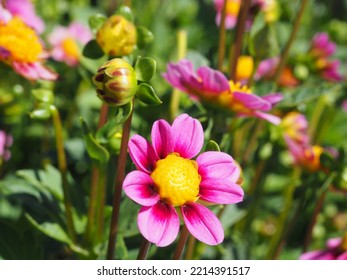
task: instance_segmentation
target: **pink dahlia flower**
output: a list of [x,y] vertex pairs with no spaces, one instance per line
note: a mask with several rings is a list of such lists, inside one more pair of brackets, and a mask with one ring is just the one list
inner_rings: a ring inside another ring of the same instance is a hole
[[346,113],[347,111],[347,100],[346,100],[345,101],[344,100],[342,104],[342,108]]
[[29,80],[36,80],[40,79],[49,80],[53,80],[57,79],[57,74],[47,68],[43,65],[43,61],[47,56],[47,54],[43,47],[42,42],[35,31],[23,21],[20,17],[14,16],[7,10],[3,9],[0,4],[0,61],[12,67],[12,69]]
[[340,238],[332,238],[327,241],[326,246],[327,248],[323,250],[319,250],[315,251],[307,252],[301,255],[300,258],[302,260],[347,260],[347,251],[342,248],[342,239]]
[[314,172],[322,168],[320,158],[321,154],[324,152],[324,148],[320,146],[316,145],[312,146],[309,144],[305,145],[297,142],[293,139],[287,135],[284,136],[284,137],[294,161],[294,163],[302,166],[308,170],[312,172]]
[[341,81],[343,76],[339,73],[340,61],[336,60],[331,60],[331,56],[336,52],[336,44],[330,41],[327,33],[317,33],[312,40],[311,44],[310,53],[314,60],[314,67],[317,72],[325,79],[329,81],[334,82]]
[[241,187],[236,183],[240,175],[240,170],[230,155],[222,152],[204,152],[197,156],[203,146],[204,138],[203,130],[199,121],[184,114],[176,118],[171,126],[164,120],[159,120],[154,123],[151,131],[152,145],[139,135],[134,135],[129,142],[129,153],[137,169],[129,173],[124,180],[123,188],[128,197],[142,206],[138,216],[138,226],[141,233],[146,239],[158,246],[166,246],[172,243],[177,237],[180,226],[180,217],[177,211],[181,212],[181,216],[190,233],[200,241],[210,245],[220,244],[224,238],[224,232],[220,222],[213,212],[201,204],[202,201],[220,204],[231,204],[241,202],[244,194]]
[[240,116],[252,116],[264,119],[276,125],[280,123],[280,118],[277,117],[264,112],[268,111],[282,99],[282,95],[278,93],[266,95],[261,97],[251,93],[251,91],[245,86],[241,86],[241,84],[230,81],[225,77],[223,73],[206,66],[203,66],[194,71],[193,64],[188,60],[185,59],[178,62],[177,64],[171,63],[167,66],[167,72],[163,74],[163,77],[173,86],[184,92],[188,93],[192,98],[209,104],[213,104],[217,106],[234,112]]
[[[231,29],[235,27],[237,20],[237,19],[241,4],[241,0],[226,0],[225,1],[227,1],[226,6],[225,29]],[[221,24],[221,20],[223,8],[224,4],[224,0],[219,0],[214,0],[214,5],[217,12],[216,17],[216,24],[219,26]]]
[[284,133],[285,137],[289,137],[290,138],[297,143],[301,145],[308,145],[310,141],[310,138],[308,132],[308,122],[305,116],[306,115],[301,114],[297,112],[290,112],[283,117],[281,122],[281,126],[284,130]]
[[11,155],[11,151],[10,153],[9,148],[11,146],[13,141],[11,136],[5,133],[5,131],[1,130],[0,131],[0,165],[3,158],[6,162],[6,160],[10,159]]
[[324,57],[328,57],[334,54],[336,50],[336,44],[330,41],[327,33],[317,33],[313,38],[311,44],[311,53],[315,56]]
[[43,20],[36,15],[32,1],[28,0],[5,0],[5,6],[8,11],[14,16],[18,16],[19,17],[29,26],[35,29],[38,33],[42,33],[44,30],[45,26]]
[[68,65],[73,67],[78,64],[81,53],[79,44],[82,46],[92,39],[92,34],[88,28],[77,22],[75,22],[66,27],[56,27],[51,34],[48,39],[53,48],[51,55],[56,61],[64,61]]

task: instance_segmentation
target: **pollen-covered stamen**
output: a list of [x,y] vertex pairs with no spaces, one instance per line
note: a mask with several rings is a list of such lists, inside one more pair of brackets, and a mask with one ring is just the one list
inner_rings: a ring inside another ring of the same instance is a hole
[[[6,23],[0,22],[0,48],[8,51],[8,55],[6,59],[11,61],[22,62],[26,62],[30,63],[38,61],[43,51],[43,49],[39,39],[34,30],[28,26],[18,17],[15,17]],[[4,58],[0,56],[0,59]]]
[[174,153],[169,155],[164,159],[157,161],[154,171],[150,175],[154,182],[156,190],[163,201],[174,206],[180,206],[188,202],[195,202],[199,197],[199,186],[201,181],[201,177],[198,172],[197,165],[195,161],[183,158]]

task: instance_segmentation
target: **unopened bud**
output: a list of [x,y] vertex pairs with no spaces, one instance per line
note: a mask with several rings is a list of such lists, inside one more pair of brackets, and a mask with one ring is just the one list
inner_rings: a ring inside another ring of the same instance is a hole
[[110,106],[116,107],[117,106],[121,106],[131,101],[135,94],[137,87],[137,81],[135,72],[132,66],[122,59],[116,58],[103,64],[99,69],[96,75],[93,76],[92,81],[96,87],[97,95],[99,98]]
[[114,15],[109,18],[100,28],[97,32],[96,36],[96,40],[99,45],[104,52],[105,53],[112,56],[122,56],[130,54],[133,50],[136,44],[137,38],[136,28],[133,23],[118,15]]

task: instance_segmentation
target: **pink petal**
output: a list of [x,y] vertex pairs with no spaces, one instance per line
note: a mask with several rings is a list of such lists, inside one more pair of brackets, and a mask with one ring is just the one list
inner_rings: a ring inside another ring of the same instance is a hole
[[340,260],[347,260],[347,252],[345,252],[341,254],[335,259]]
[[138,215],[138,226],[141,233],[147,240],[155,244],[160,247],[166,246],[172,243],[178,235],[180,223],[178,215],[174,207],[168,205],[160,201],[153,206],[148,207],[146,206],[142,207]]
[[283,99],[283,95],[280,93],[271,93],[273,94],[269,94],[261,97],[263,98],[261,99],[268,101],[272,106],[276,104],[282,100]]
[[200,77],[203,83],[203,90],[206,91],[216,93],[221,93],[221,92],[229,90],[229,84],[228,80],[224,75],[223,73],[206,66],[201,66],[197,71],[198,76]]
[[196,203],[191,203],[182,206],[181,211],[186,225],[189,231],[194,237],[203,242],[209,245],[215,245],[219,244],[223,241],[224,237],[224,232],[222,226],[220,222],[213,212],[205,207]]
[[226,153],[220,152],[208,151],[210,152],[205,152],[199,155],[196,160],[198,164],[198,171],[201,176],[203,180],[210,178],[224,178],[229,180],[233,182],[236,182],[240,175],[240,169],[235,165],[232,157]]
[[44,23],[41,18],[38,17],[35,13],[34,7],[31,1],[29,0],[7,0],[6,3],[6,7],[12,14],[12,15],[20,17],[27,25],[35,29],[38,33],[42,33],[43,32],[45,27]]
[[159,195],[155,192],[153,187],[154,183],[152,179],[148,174],[141,171],[132,171],[125,178],[123,183],[123,187],[124,191],[129,198],[133,200],[137,203],[144,206],[151,206],[157,203],[159,199]]
[[277,116],[262,112],[258,111],[256,111],[252,114],[255,116],[262,119],[266,120],[275,125],[279,125],[281,122],[281,118],[277,117]]
[[267,111],[271,109],[271,103],[254,94],[250,94],[242,92],[233,92],[233,95],[234,99],[243,104],[246,108],[254,110],[258,110]]
[[150,144],[146,139],[139,135],[134,135],[130,140],[128,146],[129,153],[131,158],[135,164],[137,168],[138,169],[147,173],[149,173],[153,170],[157,157],[153,148]]
[[343,240],[339,237],[335,237],[337,238],[329,238],[331,239],[327,240],[326,245],[328,249],[334,249],[340,246],[342,241]]
[[174,120],[172,127],[173,145],[173,151],[179,153],[181,157],[188,158],[192,158],[198,154],[201,149],[203,145],[204,139],[204,135],[202,126],[200,122],[196,119],[192,118],[186,114],[182,114]]
[[15,71],[29,80],[36,80],[40,79],[45,80],[55,80],[58,78],[58,74],[50,70],[44,66],[39,62],[31,63],[25,63],[13,62],[12,66]]
[[313,251],[305,253],[300,256],[300,260],[332,260],[336,259],[336,258],[332,251],[326,250],[316,250],[318,251]]
[[164,120],[159,120],[155,122],[154,122],[151,133],[152,144],[155,151],[157,155],[160,159],[164,159],[168,154],[172,153],[173,149],[173,141],[171,133],[171,126]]
[[201,199],[209,202],[221,204],[230,204],[237,203],[243,200],[244,192],[242,188],[237,184],[228,180],[224,179],[214,178],[210,178],[212,179],[207,179],[202,181],[200,185],[200,189],[199,194]]

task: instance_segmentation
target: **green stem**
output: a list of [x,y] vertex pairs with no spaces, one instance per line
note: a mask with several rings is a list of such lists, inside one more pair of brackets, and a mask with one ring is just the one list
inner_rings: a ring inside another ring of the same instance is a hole
[[[91,243],[91,239],[94,223],[95,225],[95,219],[96,213],[97,206],[96,208],[98,193],[98,189],[99,181],[103,178],[100,178],[100,174],[101,170],[95,165],[93,165],[92,172],[90,192],[88,212],[87,223],[85,234],[84,238],[86,242]],[[98,130],[106,123],[108,114],[109,107],[104,103],[103,103],[101,108],[100,111],[99,120],[98,124],[97,129]],[[98,211],[103,212],[103,208]],[[99,225],[103,222],[99,221]],[[102,190],[100,191],[104,191],[106,190]]]
[[266,259],[274,259],[278,246],[280,246],[281,241],[284,234],[287,222],[293,202],[293,195],[296,187],[298,183],[298,179],[301,177],[301,173],[302,171],[299,167],[295,167],[293,171],[292,179],[291,182],[287,188],[285,188],[283,198],[284,196],[284,206],[282,211],[278,219],[276,227],[276,232],[270,242],[268,254]]
[[193,258],[195,248],[197,241],[195,237],[191,235],[189,235],[188,239],[186,252],[185,255],[185,260],[192,260]]
[[255,149],[257,145],[257,141],[260,133],[264,130],[264,125],[265,125],[264,121],[262,121],[256,120],[254,125],[255,127],[255,128],[251,130],[251,137],[243,153],[242,162],[242,164],[247,164],[252,153]]
[[[179,60],[183,59],[186,55],[187,45],[187,32],[183,30],[179,30],[177,34],[177,59]],[[171,120],[174,120],[177,115],[179,107],[180,97],[181,92],[177,89],[174,89],[172,93],[171,100],[170,99],[169,115]]]
[[219,36],[218,55],[218,70],[221,71],[223,70],[223,64],[225,56],[226,35],[225,20],[226,16],[226,12],[227,2],[229,0],[224,0],[223,8],[221,16],[221,19],[219,31]]
[[181,258],[183,250],[184,250],[189,234],[189,232],[186,226],[184,225],[182,228],[181,232],[173,257],[174,260],[178,260]]
[[127,151],[130,133],[133,110],[128,118],[123,125],[123,129],[120,150],[116,172],[116,176],[114,188],[113,205],[112,216],[109,237],[107,253],[107,259],[112,260],[114,257],[115,248],[116,244],[116,240],[118,229],[119,214],[120,210],[120,206],[122,191],[122,186],[125,175],[125,171],[127,155]]
[[105,188],[106,180],[106,176],[105,172],[102,171],[104,170],[99,170],[100,173],[98,185],[98,192],[96,210],[97,224],[97,228],[96,237],[99,242],[102,238],[104,231],[105,210],[106,189]]
[[139,252],[137,258],[137,260],[145,260],[147,257],[148,253],[151,243],[151,242],[144,238],[143,238],[142,242],[140,246]]
[[254,66],[250,77],[249,78],[247,85],[250,89],[252,87],[254,80],[255,74],[261,61],[259,58],[255,58],[254,62]]
[[310,120],[309,133],[311,140],[313,144],[317,142],[316,141],[318,137],[318,127],[322,125],[321,124],[322,117],[326,107],[326,98],[324,95],[320,97],[315,107]]
[[67,165],[65,152],[64,148],[63,137],[63,130],[62,126],[59,112],[54,105],[50,105],[50,110],[55,131],[56,144],[58,163],[58,167],[60,171],[62,180],[62,185],[64,197],[64,202],[66,219],[67,223],[67,229],[69,236],[73,242],[76,242],[76,234],[73,220],[72,211],[72,207],[71,198],[69,190],[69,186],[67,176]]
[[310,243],[311,243],[313,229],[316,223],[318,215],[320,212],[322,208],[326,195],[328,190],[324,190],[326,191],[323,191],[318,200],[315,207],[311,220],[306,233],[303,249],[304,252],[306,252]]
[[237,21],[235,38],[234,43],[235,44],[231,45],[230,52],[230,58],[229,56],[230,62],[230,66],[229,68],[230,74],[229,76],[231,80],[235,80],[236,72],[236,70],[238,59],[241,53],[243,37],[244,32],[247,19],[249,10],[252,0],[244,0],[242,2],[240,11],[238,15]]
[[301,3],[299,10],[296,16],[292,31],[286,45],[281,54],[280,62],[279,62],[278,66],[274,75],[274,82],[277,84],[281,76],[283,70],[287,61],[290,49],[294,41],[300,26],[303,14],[308,3],[308,0],[302,0]]

